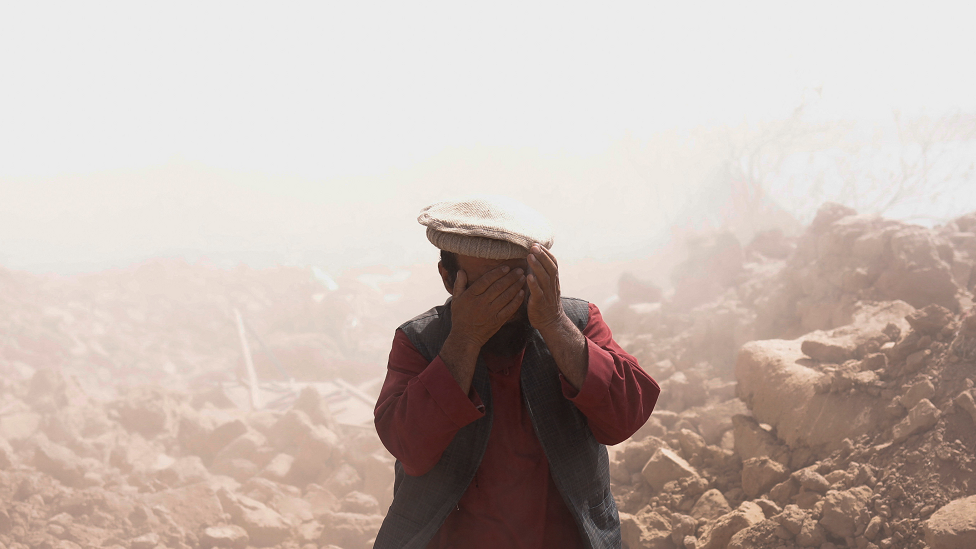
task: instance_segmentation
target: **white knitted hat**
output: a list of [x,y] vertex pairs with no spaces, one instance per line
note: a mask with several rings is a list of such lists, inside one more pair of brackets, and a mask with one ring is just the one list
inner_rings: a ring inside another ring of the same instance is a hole
[[514,199],[498,196],[480,196],[465,199],[439,202],[423,208],[417,222],[427,227],[427,236],[431,243],[440,249],[464,255],[489,259],[504,259],[524,258],[532,244],[537,242],[547,248],[553,245],[552,227],[542,215]]

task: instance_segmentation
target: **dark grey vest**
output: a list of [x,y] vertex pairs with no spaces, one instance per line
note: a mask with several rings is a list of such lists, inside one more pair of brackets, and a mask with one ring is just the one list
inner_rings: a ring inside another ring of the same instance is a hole
[[[583,414],[563,396],[558,368],[539,333],[532,329],[521,367],[521,386],[525,405],[549,463],[551,475],[563,499],[576,521],[585,543],[592,549],[621,548],[619,515],[610,490],[609,465],[606,447],[596,441]],[[492,420],[492,402],[488,371],[483,359],[479,356],[472,383],[485,407],[485,416],[460,429],[433,469],[418,478],[405,474],[399,460],[395,465],[394,499],[375,541],[374,549],[423,549],[436,533],[467,489],[479,466],[488,443]],[[418,350],[430,362],[437,356],[450,331],[450,300],[443,304],[399,326]],[[563,309],[580,330],[584,329],[589,318],[587,301],[562,297]]]

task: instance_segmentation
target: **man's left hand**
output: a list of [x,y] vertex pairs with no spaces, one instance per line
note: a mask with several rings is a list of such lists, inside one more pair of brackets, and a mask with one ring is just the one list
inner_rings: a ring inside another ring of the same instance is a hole
[[561,304],[557,262],[554,256],[539,243],[531,245],[527,259],[529,270],[526,280],[530,290],[527,308],[529,321],[533,327],[541,332],[547,328],[559,325],[562,321],[565,314]]

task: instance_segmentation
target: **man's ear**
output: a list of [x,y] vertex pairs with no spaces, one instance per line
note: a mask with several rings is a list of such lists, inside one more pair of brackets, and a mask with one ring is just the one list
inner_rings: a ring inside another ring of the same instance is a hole
[[448,272],[440,260],[438,263],[438,270],[442,279],[443,284],[445,288],[449,294],[453,295],[453,290],[454,282],[453,284],[451,273]]

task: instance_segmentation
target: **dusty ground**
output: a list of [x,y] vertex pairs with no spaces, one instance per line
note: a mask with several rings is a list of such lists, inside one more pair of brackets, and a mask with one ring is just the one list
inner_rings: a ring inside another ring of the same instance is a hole
[[[619,301],[604,311],[618,339],[661,382],[663,393],[652,418],[632,439],[612,449],[612,477],[628,548],[976,548],[976,462],[976,315],[973,308],[976,213],[934,230],[867,216],[828,203],[800,236],[764,233],[744,245],[728,234],[705,235],[690,246],[687,260],[674,270],[671,293],[641,282],[641,272],[620,279]],[[0,271],[0,549],[102,547],[133,549],[235,547],[368,548],[392,494],[392,461],[368,426],[336,421],[337,396],[286,382],[343,380],[369,393],[384,359],[394,324],[420,308],[396,299],[396,289],[380,289],[373,278],[341,280],[337,291],[305,269],[225,271],[161,260],[130,269],[64,279]],[[280,382],[284,396],[255,411],[249,408],[235,308],[262,341],[250,340],[259,379]],[[396,273],[388,278],[409,288],[410,281]]]

